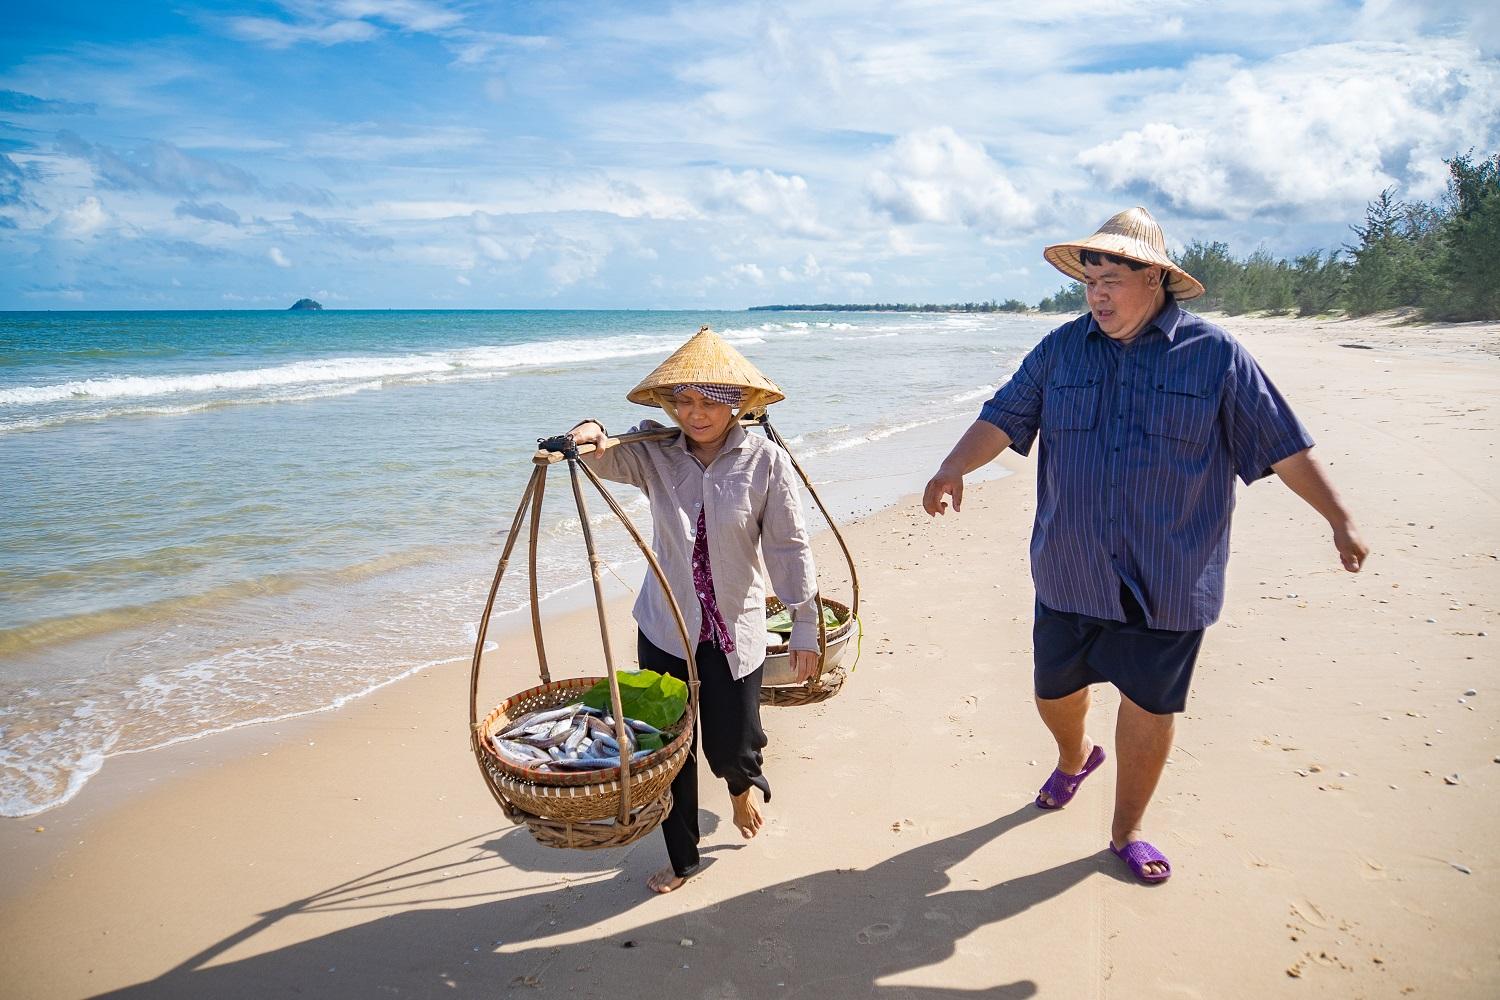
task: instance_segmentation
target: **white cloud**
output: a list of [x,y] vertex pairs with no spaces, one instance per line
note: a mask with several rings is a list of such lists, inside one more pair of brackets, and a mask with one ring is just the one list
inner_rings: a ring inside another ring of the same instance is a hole
[[1155,196],[1188,214],[1246,219],[1265,212],[1308,210],[1339,218],[1352,214],[1386,187],[1400,186],[1405,197],[1433,198],[1441,193],[1447,174],[1443,159],[1476,144],[1488,147],[1498,136],[1495,94],[1500,85],[1500,73],[1461,44],[1440,42],[1423,45],[1350,43],[1309,48],[1256,65],[1225,58],[1203,59],[1189,69],[1193,84],[1150,102],[1154,113],[1169,109],[1170,120],[1155,119],[1083,151],[1076,160],[1108,189]]
[[311,42],[327,46],[350,42],[367,41],[379,34],[379,29],[362,20],[344,20],[315,24],[295,24],[271,18],[241,16],[229,18],[226,23],[231,33],[245,40],[260,43],[273,48],[285,48],[300,42]]
[[1020,193],[981,145],[966,139],[945,125],[901,136],[890,148],[883,166],[872,173],[867,184],[871,205],[901,223],[957,223],[984,233],[1002,233],[1032,227],[1038,211],[1032,201]]
[[756,264],[747,262],[734,265],[726,271],[727,277],[734,281],[746,282],[757,285],[766,285],[766,277],[762,269]]
[[283,268],[289,268],[293,266],[292,262],[288,259],[280,248],[273,246],[269,250],[267,255],[271,262],[277,266]]
[[481,255],[493,261],[502,262],[522,261],[530,258],[536,247],[536,238],[530,234],[517,233],[500,236],[480,234],[474,241]]
[[785,266],[778,268],[778,277],[787,282],[809,280],[818,277],[822,272],[822,268],[814,256],[809,252],[802,259],[796,269]]
[[767,169],[754,169],[737,172],[720,169],[710,175],[701,203],[706,211],[748,216],[768,223],[777,230],[787,234],[819,239],[832,237],[832,231],[818,222],[816,205],[811,197],[806,179],[797,175],[783,175]]
[[56,221],[56,231],[68,237],[83,239],[92,236],[107,224],[110,217],[97,197],[90,195],[73,208],[60,213]]
[[455,281],[459,284],[466,287],[471,286],[472,283],[470,278],[466,274],[459,274],[455,275]]
[[360,19],[373,17],[407,30],[422,32],[433,32],[456,26],[463,20],[463,16],[438,4],[426,3],[415,0],[339,0],[332,6],[336,12],[346,18]]
[[548,276],[554,283],[556,291],[593,278],[598,274],[610,251],[608,246],[587,241],[567,240],[555,248],[556,259],[547,271]]

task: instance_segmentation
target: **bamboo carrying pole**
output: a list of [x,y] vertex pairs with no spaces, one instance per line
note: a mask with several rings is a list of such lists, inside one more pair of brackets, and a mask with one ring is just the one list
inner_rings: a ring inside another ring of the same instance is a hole
[[[687,654],[692,725],[697,725],[699,684],[693,648],[684,620],[658,561],[635,527],[593,472],[579,462],[579,455],[593,448],[576,448],[569,435],[543,441],[533,458],[534,468],[515,513],[477,629],[470,679],[470,746],[489,790],[508,817],[516,821],[534,819],[507,800],[485,763],[478,700],[485,641],[494,603],[528,511],[531,515],[529,555],[532,622],[540,672],[544,685],[551,683],[545,657],[535,569],[541,510],[547,469],[557,461],[566,460],[589,560],[609,686],[617,740],[622,748],[629,745],[603,600],[601,569],[603,565],[595,550],[590,522],[578,474],[581,470],[628,532],[666,593]],[[618,827],[629,831],[633,811],[630,754],[622,751],[619,769],[619,806],[616,817]],[[623,436],[617,441],[669,437],[677,432],[651,431]],[[643,814],[652,813],[651,824],[659,823],[663,809],[644,810]]]
[[[772,424],[764,409],[751,416],[742,416],[738,422],[743,428],[760,427],[769,439],[786,453],[805,488],[830,529],[845,559],[851,581],[852,595],[850,610],[851,619],[857,619],[860,602],[860,586],[856,567],[848,545],[805,470]],[[660,427],[608,437],[603,442],[603,449],[639,441],[676,439],[682,432],[677,428]],[[813,688],[827,667],[827,629],[822,612],[821,593],[815,601],[819,638],[819,657],[817,669],[813,677],[803,685],[789,687],[794,690],[798,687]],[[563,452],[542,447],[535,453],[534,462],[550,464],[565,460]],[[574,449],[579,456],[593,453],[597,449],[592,445],[582,445]],[[617,516],[624,516],[617,510]]]

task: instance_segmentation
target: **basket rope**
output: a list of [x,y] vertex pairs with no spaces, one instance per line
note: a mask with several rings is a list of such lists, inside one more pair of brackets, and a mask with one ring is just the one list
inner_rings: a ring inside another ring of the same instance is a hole
[[[847,674],[842,667],[828,668],[828,632],[822,611],[823,602],[820,594],[815,596],[814,606],[819,629],[819,656],[817,668],[812,678],[800,685],[778,685],[761,687],[761,704],[772,706],[793,706],[813,704],[832,698],[841,689]],[[779,433],[772,425],[765,411],[761,410],[754,417],[769,439],[785,451],[808,493],[829,527],[845,558],[852,586],[852,599],[849,608],[849,617],[839,628],[846,629],[853,623],[859,623],[862,638],[862,623],[859,619],[860,589],[856,566],[847,543],[807,474]]]

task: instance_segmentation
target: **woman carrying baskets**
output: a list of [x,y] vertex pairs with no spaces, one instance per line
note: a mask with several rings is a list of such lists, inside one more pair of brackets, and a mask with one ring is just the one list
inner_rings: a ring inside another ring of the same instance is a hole
[[[652,547],[674,594],[696,596],[680,605],[689,634],[698,636],[694,655],[700,686],[698,700],[704,753],[713,773],[728,784],[734,823],[748,840],[763,823],[750,791],[757,787],[768,802],[771,789],[761,770],[765,738],[759,714],[762,669],[766,648],[766,587],[761,560],[779,598],[792,610],[791,664],[801,682],[817,671],[816,575],[793,464],[783,449],[741,428],[737,416],[785,398],[782,392],[737,351],[705,326],[628,394],[629,401],[663,408],[682,430],[675,439],[640,441],[614,446],[599,420],[585,420],[571,431],[575,444],[595,446],[584,458],[601,477],[639,487],[650,499],[654,530]],[[699,865],[696,745],[671,785],[673,806],[662,827],[671,866],[653,874],[648,884],[656,892],[671,892],[696,871]],[[649,573],[634,608],[640,666],[690,679],[669,596]],[[638,430],[662,426],[648,419]]]

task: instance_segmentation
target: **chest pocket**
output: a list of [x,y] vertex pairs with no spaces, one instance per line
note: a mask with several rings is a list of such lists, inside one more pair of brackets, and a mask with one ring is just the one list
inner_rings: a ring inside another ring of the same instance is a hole
[[1058,368],[1050,375],[1043,400],[1042,429],[1049,431],[1071,431],[1092,429],[1096,425],[1103,386],[1103,375],[1096,370],[1076,368]]
[[757,508],[764,498],[758,498],[752,491],[752,478],[748,470],[736,470],[706,485],[713,494],[714,508],[719,521],[738,530],[748,530],[751,524],[758,520]]
[[1190,377],[1179,376],[1157,376],[1149,394],[1149,410],[1146,429],[1149,434],[1202,445],[1211,440],[1216,428],[1218,408],[1218,386],[1213,380],[1198,376]]

